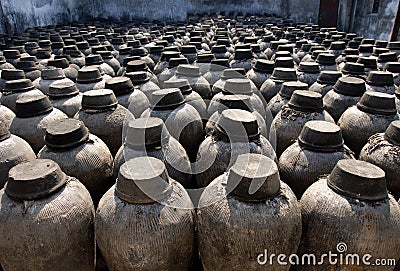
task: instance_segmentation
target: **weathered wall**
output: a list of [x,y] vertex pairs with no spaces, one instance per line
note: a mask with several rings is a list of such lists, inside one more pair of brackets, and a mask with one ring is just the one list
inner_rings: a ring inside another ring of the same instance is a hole
[[339,22],[338,26],[341,30],[354,32],[365,37],[385,40],[389,39],[394,20],[398,6],[398,0],[381,0],[378,13],[372,13],[373,0],[358,0],[357,3],[353,26],[351,23],[352,12],[351,12],[353,0],[341,0],[339,11]]

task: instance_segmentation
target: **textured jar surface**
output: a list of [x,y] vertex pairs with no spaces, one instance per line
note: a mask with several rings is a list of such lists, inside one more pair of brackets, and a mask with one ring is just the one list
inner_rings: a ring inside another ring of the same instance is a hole
[[15,117],[15,113],[12,110],[5,106],[0,104],[0,121],[5,124],[6,127],[9,128],[12,122]]
[[350,107],[356,104],[360,99],[360,97],[357,97],[349,96],[338,93],[332,89],[332,90],[327,93],[323,98],[323,102],[325,110],[332,116],[336,123],[340,119],[341,115]]
[[309,89],[311,91],[319,93],[324,97],[329,91],[333,89],[333,85],[325,84],[321,84],[317,82],[316,82],[312,84]]
[[72,97],[68,97],[57,99],[53,99],[49,98],[53,106],[54,107],[65,113],[68,117],[73,118],[75,115],[81,108],[82,94],[79,93],[78,95]]
[[3,188],[0,192],[1,203],[0,214],[0,227],[1,231],[0,246],[1,255],[0,262],[5,270],[44,270],[76,270],[93,271],[95,267],[94,213],[93,203],[88,192],[82,184],[75,179],[70,179],[64,187],[54,194],[44,199],[31,201],[15,201],[9,198]]
[[92,90],[100,89],[104,89],[106,81],[104,79],[99,82],[93,83],[86,83],[88,84],[80,83],[76,83],[76,85],[80,92],[86,92]]
[[51,84],[55,82],[63,82],[68,83],[73,82],[73,81],[67,78],[61,79],[51,80],[47,80],[40,77],[41,78],[36,79],[33,83],[34,86],[45,94],[48,95],[49,93],[49,89]]
[[[322,179],[312,185],[305,193],[300,201],[303,225],[303,230],[302,239],[298,253],[302,255],[309,253],[315,254],[317,259],[321,259],[321,255],[330,251],[337,253],[337,248],[339,243],[344,243],[347,247],[346,254],[357,254],[362,256],[366,254],[373,255],[369,261],[373,263],[375,259],[399,259],[400,234],[399,230],[400,224],[400,208],[398,204],[392,196],[387,199],[376,202],[369,202],[353,199],[336,193],[328,187],[326,179]],[[309,270],[313,271],[322,270],[332,271],[337,270],[393,270],[393,266],[359,266],[351,265],[346,267],[335,265],[328,265],[327,262],[323,265],[313,266],[312,265],[302,266],[298,266],[293,270]]]
[[3,93],[0,103],[5,106],[12,110],[14,113],[16,110],[16,102],[17,98],[21,96],[21,97],[30,96],[40,95],[44,94],[40,91],[41,90],[35,89],[29,91],[20,93]]
[[271,77],[272,74],[261,73],[253,70],[254,69],[252,69],[248,71],[246,76],[255,84],[258,89],[261,89],[262,84]]
[[150,105],[149,101],[144,93],[139,90],[135,89],[132,93],[127,93],[129,94],[117,96],[118,102],[120,105],[126,108],[133,114],[135,118],[139,118],[142,113],[147,109],[151,106]]
[[[192,205],[189,197],[183,187],[176,182],[172,180],[173,191],[170,196],[159,203],[143,204],[130,204],[118,198],[115,194],[115,185],[102,198],[96,213],[96,235],[97,243],[109,269],[113,271],[140,270],[168,270],[187,271],[189,266],[194,242],[194,225]],[[170,207],[171,203],[175,206],[181,206],[181,208]]]
[[239,200],[233,196],[227,194],[227,173],[215,179],[204,191],[200,199],[200,203],[203,207],[197,210],[198,228],[199,248],[204,270],[235,270],[239,271],[246,270],[290,270],[290,265],[280,265],[276,262],[272,265],[262,265],[257,262],[258,256],[268,250],[269,255],[274,254],[278,255],[282,253],[288,255],[296,253],[300,241],[301,231],[301,217],[300,208],[295,196],[291,190],[285,183],[281,182],[281,189],[279,194],[273,198],[257,203],[247,203]]

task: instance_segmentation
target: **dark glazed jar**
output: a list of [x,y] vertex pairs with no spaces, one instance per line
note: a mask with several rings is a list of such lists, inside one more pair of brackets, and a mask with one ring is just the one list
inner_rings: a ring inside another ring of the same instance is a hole
[[[290,270],[290,265],[280,265],[276,262],[270,265],[261,265],[264,259],[257,256],[267,250],[269,255],[282,253],[289,255],[296,253],[301,238],[301,215],[300,208],[295,196],[287,184],[280,180],[278,169],[274,161],[262,155],[256,154],[244,154],[239,156],[236,162],[228,172],[216,178],[204,191],[200,199],[200,207],[197,211],[199,244],[202,263],[205,270],[237,271],[248,270],[274,270],[286,271]],[[227,257],[227,251],[229,251],[229,257]]]
[[320,94],[308,91],[295,90],[287,105],[282,106],[281,110],[275,117],[271,125],[271,134],[276,136],[276,151],[278,158],[282,154],[284,150],[290,146],[299,136],[305,123],[311,120],[322,120],[334,123],[333,118],[323,108],[322,96]]
[[182,144],[191,160],[194,161],[197,153],[198,148],[204,136],[203,125],[201,117],[195,108],[186,102],[179,88],[174,88],[170,89],[164,89],[153,92],[152,105],[152,109],[146,110],[142,115],[142,117],[156,117],[163,120],[170,134]]
[[106,89],[101,89],[97,90],[92,90],[84,93],[82,99],[82,108],[75,116],[75,118],[82,120],[91,133],[99,137],[107,145],[110,150],[112,155],[114,156],[122,145],[123,129],[125,123],[134,118],[134,116],[124,107],[118,104],[118,102],[112,90]]
[[106,89],[112,89],[118,101],[118,103],[126,108],[133,114],[135,118],[138,118],[144,111],[150,107],[149,101],[147,97],[143,92],[138,89],[135,89],[133,84],[128,77],[114,77],[108,81],[105,85]]
[[273,148],[269,141],[264,137],[260,133],[256,118],[252,113],[239,109],[226,109],[221,114],[215,125],[213,134],[207,137],[201,144],[197,155],[196,170],[196,179],[197,187],[204,187],[208,185],[217,177],[222,174],[231,167],[240,154],[253,153],[261,154],[275,160],[276,156]]
[[74,270],[95,271],[94,207],[90,195],[81,182],[74,178],[66,175],[54,161],[43,159],[36,159],[29,162],[22,163],[12,168],[9,173],[9,178],[5,188],[0,191],[1,202],[0,219],[1,236],[0,247],[1,254],[0,260],[4,270],[36,270],[40,271],[51,270],[57,270],[61,271]]
[[324,105],[325,110],[329,113],[337,123],[344,111],[346,111],[350,107],[356,104],[359,100],[366,90],[366,86],[364,80],[359,78],[351,77],[341,77],[336,83],[330,91],[325,95],[323,99]]
[[44,138],[48,125],[54,121],[68,118],[68,116],[61,111],[53,107],[48,97],[42,93],[30,96],[19,97],[16,102],[16,116],[10,126],[10,132],[22,138],[28,142],[36,154],[44,145]]
[[139,157],[126,162],[121,166],[116,184],[104,195],[99,204],[96,214],[96,240],[102,254],[110,270],[130,270],[134,265],[136,270],[169,270],[188,271],[194,243],[194,229],[193,206],[188,194],[180,184],[168,176],[164,163],[156,158],[148,157]]
[[287,148],[280,157],[278,166],[281,177],[292,189],[299,200],[303,194],[307,189],[311,185],[318,180],[321,175],[329,174],[333,169],[339,160],[346,159],[354,159],[350,150],[345,146],[339,126],[329,122],[323,121],[309,121],[304,126],[296,142]]
[[266,102],[268,102],[277,94],[281,87],[284,82],[295,81],[297,81],[297,77],[296,70],[291,68],[275,68],[271,77],[263,83],[260,89],[260,91],[262,94]]
[[8,174],[10,169],[16,165],[25,162],[32,160],[36,158],[36,156],[29,144],[26,141],[19,137],[11,134],[8,129],[4,124],[5,123],[0,122],[0,187],[3,188],[5,183],[8,179]]
[[56,121],[50,124],[46,130],[45,145],[38,154],[38,158],[54,160],[67,175],[77,178],[88,190],[96,207],[103,194],[114,184],[113,173],[113,158],[106,144],[96,136],[90,133],[83,123],[79,120],[75,119],[65,119],[67,120]]
[[[303,255],[310,253],[319,259],[328,251],[341,255],[348,253],[355,255],[372,255],[367,261],[373,263],[377,259],[399,259],[400,234],[398,230],[400,226],[400,208],[393,196],[388,195],[387,191],[384,171],[378,167],[367,162],[348,159],[339,161],[328,177],[324,177],[312,185],[305,193],[300,201],[303,225],[302,238],[298,254]],[[360,260],[360,266],[350,260],[347,266],[338,261],[334,265],[327,262],[317,266],[297,266],[294,270],[318,271],[323,270],[369,270],[373,271],[384,270],[393,270],[393,266],[367,266]]]
[[385,171],[388,190],[392,193],[395,198],[400,198],[400,181],[398,177],[400,173],[400,121],[397,120],[392,122],[387,129],[385,133],[379,133],[370,137],[367,144],[362,148],[359,159],[376,165]]
[[392,95],[376,92],[366,92],[364,94],[356,105],[349,108],[343,113],[338,122],[338,124],[342,130],[344,140],[347,146],[358,155],[363,147],[367,142],[369,137],[377,133],[383,133],[385,131],[392,121],[399,119],[395,104],[395,99]]
[[48,96],[53,106],[58,109],[65,113],[68,117],[72,118],[81,108],[82,95],[77,88],[74,82],[70,81],[59,81],[51,84],[49,90]]
[[114,178],[117,178],[119,170],[123,163],[132,159],[139,157],[153,157],[159,159],[164,162],[169,176],[173,179],[178,182],[186,188],[192,188],[190,162],[185,150],[181,144],[176,139],[171,136],[162,120],[158,118],[148,117],[150,118],[141,118],[130,121],[127,127],[126,138],[123,145],[119,150],[115,157],[114,168]]
[[316,82],[314,83],[310,86],[309,90],[312,91],[319,93],[324,97],[333,87],[336,83],[338,79],[342,76],[341,72],[337,71],[322,71],[319,75]]

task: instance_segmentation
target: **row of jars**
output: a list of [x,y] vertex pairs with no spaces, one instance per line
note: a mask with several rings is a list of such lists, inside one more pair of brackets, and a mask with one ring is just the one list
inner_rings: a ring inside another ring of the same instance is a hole
[[[314,39],[316,26],[299,26],[309,35],[307,45],[292,41],[295,27],[284,27],[286,41],[275,48],[279,34],[275,25],[265,25],[262,34],[259,28],[249,29],[211,21],[186,28],[186,35],[163,32],[150,34],[146,29],[118,29],[118,37],[110,38],[101,45],[91,38],[104,30],[88,27],[92,34],[81,37],[93,44],[78,57],[75,48],[63,48],[46,62],[16,58],[15,64],[7,55],[10,51],[4,50],[5,61],[1,76],[5,84],[1,103],[5,146],[12,146],[6,154],[2,182],[10,181],[9,171],[15,164],[34,159],[51,159],[68,175],[78,179],[87,189],[104,224],[100,228],[109,234],[109,223],[116,221],[107,211],[131,204],[153,204],[174,207],[174,214],[165,213],[165,218],[179,224],[174,230],[190,229],[187,233],[189,248],[197,245],[192,238],[194,221],[200,224],[204,216],[204,228],[197,231],[201,259],[206,270],[223,269],[218,253],[225,259],[231,255],[233,261],[229,268],[249,269],[265,268],[258,265],[254,239],[248,239],[247,229],[260,226],[242,221],[265,221],[267,214],[251,211],[257,218],[242,217],[242,209],[238,209],[238,224],[243,226],[247,237],[228,243],[215,241],[229,238],[220,231],[236,237],[237,232],[225,228],[213,232],[216,223],[226,226],[225,216],[233,210],[231,203],[220,207],[220,198],[232,191],[232,197],[262,204],[264,209],[266,198],[274,206],[282,204],[281,199],[289,200],[287,207],[294,213],[288,225],[270,221],[278,230],[285,229],[282,240],[267,241],[279,243],[296,240],[284,254],[298,251],[301,213],[295,198],[301,201],[323,175],[356,175],[345,188],[339,179],[327,178],[327,186],[341,196],[348,196],[356,202],[378,202],[371,205],[375,208],[386,202],[395,213],[399,206],[386,191],[386,182],[391,193],[398,199],[398,127],[396,105],[396,70],[389,71],[397,62],[386,64],[386,71],[365,71],[363,64],[351,62],[351,50],[344,49],[337,58],[332,51],[307,54],[322,35],[326,38],[340,35],[332,29],[320,29]],[[105,240],[96,239],[110,270],[126,270],[130,266],[143,266],[143,255],[129,263],[120,263],[125,237],[122,230]],[[191,258],[186,252],[174,251],[174,259],[167,260],[144,238],[138,241],[136,254],[154,252],[156,261],[186,267]],[[153,214],[159,219],[158,211],[146,205],[149,209],[131,211],[116,218],[129,224],[121,224],[124,230],[133,231],[128,218],[135,217],[144,224],[137,235],[145,235],[148,226],[161,221],[138,217],[138,213]],[[373,47],[372,53],[387,46],[394,52],[396,43],[386,44],[342,34],[342,40],[349,48],[359,41],[358,52],[365,54],[363,47]],[[57,34],[49,34],[57,45],[57,35],[67,44],[82,39],[70,28]],[[392,236],[390,249],[378,255],[395,258],[399,239]],[[43,65],[42,70],[15,69],[9,64],[22,67],[25,60]],[[150,232],[158,245],[166,232]],[[317,249],[307,240],[299,251],[312,251]],[[380,165],[385,173],[369,164],[357,162],[354,157]],[[249,46],[247,42],[269,45],[257,55],[257,46]],[[226,185],[231,175],[236,177],[237,190]],[[218,57],[218,46],[228,52],[231,46],[231,56]],[[184,247],[179,238],[167,241],[175,248]],[[249,249],[249,263],[240,258],[243,250]],[[151,199],[142,194],[143,189],[155,189]],[[175,181],[171,186],[154,182],[170,178]],[[353,67],[362,67],[363,73],[348,73]],[[345,233],[341,227],[333,226],[341,238]],[[21,152],[13,157],[16,144],[21,144]],[[249,248],[234,245],[249,240]],[[196,218],[188,210],[198,206]],[[378,186],[357,185],[361,180]],[[200,37],[202,45],[189,44]],[[367,220],[366,229],[377,226]],[[340,56],[345,62],[342,68],[338,65]],[[151,55],[161,48],[158,59]],[[210,243],[201,240],[201,231]],[[135,180],[148,183],[139,187]],[[29,170],[23,168],[19,173],[28,174]],[[305,217],[310,203],[305,202]],[[366,173],[362,171],[363,166],[371,169]],[[27,36],[34,36],[34,31],[29,30]],[[163,197],[176,192],[179,196]],[[117,198],[121,200],[119,204],[111,202]],[[271,232],[272,228],[264,225],[265,230]],[[117,254],[108,255],[109,248]],[[377,237],[366,234],[365,239]],[[374,215],[374,220],[385,223]],[[370,56],[360,55],[357,60]],[[276,239],[280,233],[270,235]],[[121,180],[122,187],[114,182]],[[11,264],[6,270],[14,270]],[[315,208],[323,206],[320,201]],[[188,222],[182,226],[179,221]],[[310,240],[317,238],[311,234]]]

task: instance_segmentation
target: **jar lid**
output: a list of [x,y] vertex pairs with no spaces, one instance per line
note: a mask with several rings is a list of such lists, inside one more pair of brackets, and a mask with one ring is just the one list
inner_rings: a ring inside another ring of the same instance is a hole
[[308,84],[298,81],[290,81],[288,82],[284,82],[281,87],[279,93],[282,96],[288,98],[290,98],[295,90],[308,90]]
[[9,177],[5,189],[5,193],[11,198],[19,200],[35,200],[47,197],[53,194],[63,187],[66,183],[68,178],[64,172],[62,171],[57,163],[48,159],[36,159],[31,161],[22,163],[15,166],[9,171]]
[[163,89],[155,91],[152,94],[152,106],[153,104],[155,110],[159,110],[174,109],[178,107],[183,104],[185,100],[179,88],[170,88],[168,89]]
[[105,87],[107,89],[111,89],[117,97],[118,96],[125,95],[134,91],[134,87],[131,81],[128,77],[115,77],[113,78],[112,78],[106,82]]
[[11,134],[9,130],[6,125],[2,122],[0,122],[0,142],[1,142],[11,137]]
[[343,74],[358,75],[365,75],[365,73],[364,64],[357,63],[351,62],[346,62],[343,69],[342,68],[342,72]]
[[99,54],[102,58],[104,60],[109,60],[114,58],[111,52],[112,51],[98,51],[97,54]]
[[296,70],[293,68],[275,68],[272,74],[271,79],[274,81],[282,82],[289,81],[297,81],[297,77]]
[[224,54],[228,51],[227,50],[225,45],[215,45],[211,48],[211,52],[214,54]]
[[318,78],[317,81],[319,84],[334,85],[342,75],[341,72],[337,71],[321,71],[321,73]]
[[238,94],[240,95],[225,95],[220,98],[218,105],[218,112],[222,112],[227,109],[239,109],[251,112],[252,111],[252,107],[250,101],[250,96],[246,95],[242,95]]
[[148,69],[148,67],[146,63],[142,60],[135,60],[127,62],[126,67],[126,71],[127,73],[132,72],[143,71],[147,71]]
[[221,77],[221,79],[226,80],[236,78],[245,78],[244,73],[245,75],[245,73],[244,69],[237,68],[239,69],[225,69],[222,74]]
[[384,138],[391,143],[395,145],[400,146],[400,120],[398,120],[391,122],[391,123],[386,130],[385,135],[384,133]]
[[85,66],[78,71],[77,82],[77,83],[86,84],[96,83],[102,81],[103,79],[101,75],[101,73],[98,67],[94,66]]
[[330,46],[329,50],[344,50],[346,47],[346,43],[342,41],[335,41],[331,43]]
[[[380,54],[389,53],[390,51],[389,49],[385,48],[379,48],[375,47],[373,51],[373,54],[371,55],[376,56],[378,57],[378,62],[382,62],[379,60],[379,56]],[[394,61],[395,61],[398,59],[396,58]]]
[[358,48],[359,52],[362,53],[373,53],[373,48],[374,48],[373,44],[361,44]]
[[198,54],[197,57],[197,63],[211,63],[211,61],[215,59],[214,55],[210,53],[201,53],[203,54]]
[[150,47],[150,53],[158,53],[163,52],[164,48],[164,46],[160,45],[157,45]]
[[89,132],[83,123],[83,122],[77,119],[68,118],[52,122],[47,126],[46,130],[46,134],[44,140],[46,146],[56,149],[68,149],[73,148],[82,144],[88,140],[89,136]]
[[138,56],[143,57],[148,55],[148,51],[143,47],[138,47],[140,48],[134,48],[132,49],[130,54],[132,55],[130,56]]
[[162,141],[169,135],[165,125],[163,121],[158,118],[150,117],[148,118],[140,118],[132,120],[128,123],[125,142],[130,147],[134,149],[152,149],[158,147],[162,145]]
[[291,55],[293,52],[293,45],[289,44],[282,44],[278,46],[277,49],[278,52],[282,51],[286,51],[290,53]]
[[43,80],[57,80],[64,79],[65,77],[65,75],[63,69],[59,68],[54,68],[48,67],[50,68],[43,69],[41,72],[41,76]]
[[19,56],[21,56],[19,51],[15,49],[8,49],[10,50],[5,50],[3,51],[3,55],[4,55],[6,59],[17,59],[21,57]]
[[118,101],[114,94],[112,90],[108,89],[98,89],[96,90],[91,90],[84,93],[83,92],[82,101],[82,109],[85,110],[100,110],[112,108],[116,107],[118,105]]
[[74,96],[78,94],[79,90],[76,86],[74,82],[70,81],[56,81],[51,84],[49,88],[49,92],[48,94],[50,98],[59,98],[63,97]]
[[34,61],[20,60],[16,62],[16,68],[19,69],[23,70],[24,72],[28,72],[37,70],[36,63]]
[[280,191],[280,178],[278,168],[276,164],[272,159],[260,154],[243,154],[238,156],[236,161],[229,171],[228,175],[227,186],[228,190],[232,190],[232,195],[244,201],[253,202],[260,202],[278,195]]
[[376,46],[374,47],[381,48],[386,48],[388,44],[388,41],[380,40],[376,40],[374,44]]
[[392,73],[400,73],[400,62],[387,62],[384,68],[385,71],[388,71]]
[[131,81],[133,85],[140,85],[149,81],[150,79],[148,72],[144,71],[139,71],[135,72],[129,72],[124,75],[129,78]]
[[161,160],[151,157],[138,157],[125,162],[120,168],[114,194],[119,198],[129,203],[136,204],[141,204],[150,203],[161,200],[169,194],[172,188],[170,184],[169,177],[165,165]]
[[29,118],[45,114],[53,110],[53,107],[49,99],[46,95],[37,93],[39,94],[23,96],[19,96],[16,101],[16,116],[19,118]]
[[56,55],[54,56],[54,60],[62,59],[66,59],[68,62],[69,63],[73,62],[72,61],[72,60],[71,56],[63,54],[61,55]]
[[1,79],[8,81],[12,80],[25,79],[25,74],[23,70],[15,69],[3,69],[1,73]]
[[65,69],[69,67],[69,63],[67,59],[63,58],[62,59],[58,59],[50,60],[48,62],[48,67],[53,67]]
[[342,195],[361,200],[372,201],[379,201],[388,198],[388,193],[386,184],[385,173],[382,169],[368,162],[349,159],[345,159],[339,161],[332,171],[327,180],[328,186],[334,191]]
[[276,58],[275,59],[275,67],[286,68],[294,68],[294,62],[292,57],[278,57]]
[[347,56],[358,56],[359,54],[358,49],[348,48],[347,48],[343,50],[342,55]]
[[180,53],[175,51],[164,51],[161,56],[160,62],[161,61],[167,61],[167,62],[172,58],[178,58],[180,57]]
[[189,94],[192,92],[192,88],[188,80],[186,79],[175,79],[173,80],[168,80],[164,82],[164,87],[167,88],[179,88],[182,94],[185,95]]
[[364,67],[369,69],[373,69],[376,70],[377,68],[377,58],[375,56],[371,56],[365,57],[361,56],[357,59],[356,63],[364,64]]
[[356,97],[360,97],[364,94],[366,90],[366,86],[364,80],[354,77],[349,76],[351,77],[341,77],[336,83],[333,88],[335,92],[348,96]]
[[251,49],[236,49],[234,53],[234,59],[237,60],[248,60],[253,58],[253,55]]
[[104,61],[101,55],[99,54],[92,54],[90,55],[85,57],[85,66],[98,65],[100,65],[104,63]]
[[335,59],[336,61],[336,59],[335,55],[327,53],[320,53],[315,61],[321,65],[324,65],[331,66],[336,64]]
[[320,67],[318,63],[314,62],[300,62],[298,70],[301,72],[310,73],[319,73],[320,71]]
[[235,79],[230,79],[226,80],[226,82],[223,88],[222,93],[227,94],[245,94],[249,95],[252,94],[251,84],[249,79],[245,78],[233,78]]
[[175,68],[182,64],[189,64],[188,59],[184,57],[179,57],[181,58],[172,58],[169,60],[168,67],[170,69]]
[[323,110],[323,104],[322,95],[318,93],[310,91],[304,90],[295,90],[292,95],[288,103],[289,107],[295,110],[309,112],[322,112]]
[[176,71],[176,75],[180,75],[190,77],[197,77],[201,75],[199,68],[199,67],[192,65],[184,64],[182,64],[178,66]]
[[400,50],[400,42],[398,41],[391,41],[393,42],[389,42],[387,46],[387,48],[391,49],[392,50]]
[[372,114],[385,115],[395,115],[397,112],[395,102],[395,96],[384,93],[376,92],[365,92],[357,104],[357,108],[362,111],[368,113]]
[[335,124],[325,121],[320,121],[314,120],[312,121],[308,121],[304,126],[298,138],[299,145],[307,149],[319,152],[334,152],[339,150],[343,148],[344,143],[340,127]]
[[35,89],[31,80],[27,79],[16,79],[18,80],[14,80],[6,81],[5,86],[5,91],[8,92],[18,93],[25,92]]
[[369,85],[378,86],[392,86],[394,85],[394,81],[392,73],[383,71],[371,71],[367,77],[366,81]]
[[211,62],[210,71],[222,71],[229,67],[229,60],[227,59],[213,59]]
[[255,116],[251,113],[243,110],[237,109],[225,109],[221,114],[220,118],[218,119],[215,127],[217,131],[229,137],[230,140],[245,141],[249,140],[258,139],[260,134],[259,133],[259,128]]
[[383,62],[389,62],[393,61],[396,62],[397,60],[397,56],[395,52],[386,52],[388,53],[383,53],[379,54],[378,58],[378,62],[382,63]]
[[46,49],[38,49],[36,55],[37,58],[40,59],[50,59],[51,57],[51,51]]
[[77,46],[80,51],[81,49],[81,51],[90,49],[89,43],[86,41],[80,41],[82,42],[77,42],[76,45]]
[[257,60],[253,68],[253,70],[258,72],[268,74],[272,74],[272,73],[274,69],[274,61],[263,59],[257,59]]

